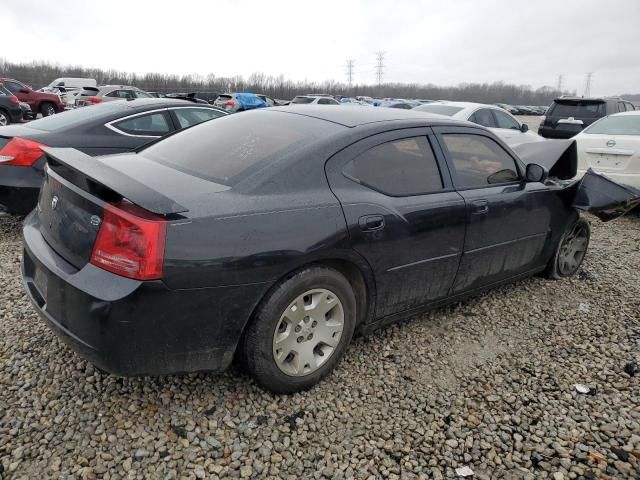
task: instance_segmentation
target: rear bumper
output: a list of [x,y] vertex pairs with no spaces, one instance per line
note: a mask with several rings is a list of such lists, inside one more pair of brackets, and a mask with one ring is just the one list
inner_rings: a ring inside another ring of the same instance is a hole
[[76,352],[101,369],[114,374],[126,376],[143,375],[158,375],[198,371],[222,371],[230,364],[243,329],[255,306],[268,287],[264,284],[181,290],[170,290],[160,281],[140,282],[115,275],[88,264],[78,271],[52,250],[40,234],[36,217],[32,213],[24,222],[24,254],[22,268],[23,284],[28,295],[41,317],[60,338]]
[[555,139],[567,139],[572,138],[579,133],[579,131],[575,132],[565,131],[552,128],[548,127],[540,127],[538,130],[538,134],[544,138]]
[[39,193],[43,180],[43,175],[42,171],[32,167],[28,167],[5,165],[0,165],[0,211],[4,211],[12,214],[25,215],[35,208],[38,198]]
[[[634,173],[636,174],[614,173],[594,169],[596,172],[601,174],[618,183],[631,186],[640,189],[640,174]],[[586,172],[586,170],[578,170],[577,173],[576,178],[582,178]]]

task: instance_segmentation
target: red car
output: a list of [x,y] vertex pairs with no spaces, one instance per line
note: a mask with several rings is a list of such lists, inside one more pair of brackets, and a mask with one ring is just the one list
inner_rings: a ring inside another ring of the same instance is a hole
[[55,94],[39,92],[35,91],[28,86],[16,80],[8,78],[0,78],[0,82],[22,102],[26,103],[30,106],[34,116],[40,113],[44,116],[47,116],[64,111],[64,105],[59,96]]

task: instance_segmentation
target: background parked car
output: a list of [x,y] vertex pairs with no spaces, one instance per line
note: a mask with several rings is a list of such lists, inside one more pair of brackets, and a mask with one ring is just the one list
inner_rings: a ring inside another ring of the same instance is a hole
[[135,87],[119,85],[107,85],[105,86],[101,86],[94,89],[91,87],[84,87],[83,92],[75,99],[75,106],[80,107],[104,102],[120,100],[131,100],[141,98],[153,98],[151,95]]
[[0,82],[21,101],[28,103],[34,115],[39,113],[45,116],[49,116],[64,111],[65,105],[57,94],[39,92],[34,90],[25,84],[13,79],[5,78],[0,78]]
[[620,183],[633,186],[640,189],[640,111],[629,111],[604,117],[591,125],[575,136],[578,152],[578,177],[582,177],[589,168],[606,175],[610,178]]
[[570,138],[602,117],[616,113],[635,110],[633,104],[618,97],[606,98],[560,97],[553,101],[541,123],[538,132],[541,136],[548,138]]
[[414,108],[414,110],[448,116],[462,120],[466,120],[487,127],[510,146],[532,142],[543,141],[544,139],[535,133],[530,131],[527,125],[519,123],[516,118],[500,107],[493,105],[465,102],[441,102],[426,104]]
[[69,111],[52,117],[40,119],[25,124],[0,128],[0,156],[3,160],[0,164],[0,211],[23,215],[34,208],[42,180],[43,169],[45,164],[42,147],[47,146],[74,148],[89,155],[104,155],[131,151],[158,138],[205,121],[227,115],[224,111],[209,105],[203,105],[183,100],[171,99],[140,99],[127,102],[111,102]]
[[234,113],[259,108],[264,108],[268,106],[264,100],[254,93],[238,92],[239,93],[220,94],[214,102],[214,105],[230,113]]
[[45,92],[53,92],[60,89],[64,89],[64,91],[68,92],[81,89],[85,87],[96,87],[97,83],[95,79],[88,78],[66,77],[58,78],[53,81],[48,85],[39,90]]
[[21,122],[23,118],[23,114],[24,110],[21,107],[19,99],[14,95],[0,83],[0,126],[5,126],[12,123]]
[[291,105],[307,104],[326,105],[340,105],[340,103],[332,97],[327,95],[298,95],[291,100]]

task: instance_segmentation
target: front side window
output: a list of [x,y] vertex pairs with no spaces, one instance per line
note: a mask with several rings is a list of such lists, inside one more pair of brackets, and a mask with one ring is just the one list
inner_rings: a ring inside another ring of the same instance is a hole
[[134,90],[136,91],[132,91],[134,97],[139,98],[153,98],[152,96],[145,92],[140,90]]
[[323,99],[318,100],[318,104],[327,105],[339,105],[339,102],[335,101],[336,100],[325,98],[321,98]]
[[170,128],[169,123],[165,114],[161,112],[145,115],[141,115],[115,123],[113,126],[121,131],[131,135],[146,136],[161,136],[170,132]]
[[516,120],[506,113],[498,110],[493,110],[494,115],[497,123],[498,128],[519,130],[520,126]]
[[24,87],[16,82],[8,81],[6,82],[5,83],[5,87],[10,91],[14,93],[18,92]]
[[519,177],[515,161],[512,157],[493,140],[485,136],[469,134],[443,134],[442,137],[456,172],[456,187],[461,188],[471,188],[518,181]]
[[217,110],[209,108],[205,109],[203,108],[179,108],[173,110],[181,129],[189,127],[211,119],[217,118],[224,115],[223,113]]
[[497,125],[490,109],[480,109],[473,114],[469,119],[471,121],[477,124],[490,128],[496,128]]
[[391,196],[408,196],[440,191],[443,187],[442,178],[434,155],[427,137],[414,137],[389,142],[376,146],[361,154],[348,163],[344,170],[344,174],[363,185]]
[[313,102],[315,98],[310,97],[306,97],[298,96],[293,99],[291,103],[294,104],[309,104]]

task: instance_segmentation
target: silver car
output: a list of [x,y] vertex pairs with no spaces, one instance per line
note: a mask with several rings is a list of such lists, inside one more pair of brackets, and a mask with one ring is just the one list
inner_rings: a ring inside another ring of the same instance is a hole
[[151,95],[141,90],[136,87],[119,85],[108,85],[96,87],[84,87],[81,93],[76,98],[75,103],[75,107],[80,107],[108,101],[123,100],[131,100],[139,98],[153,98]]

